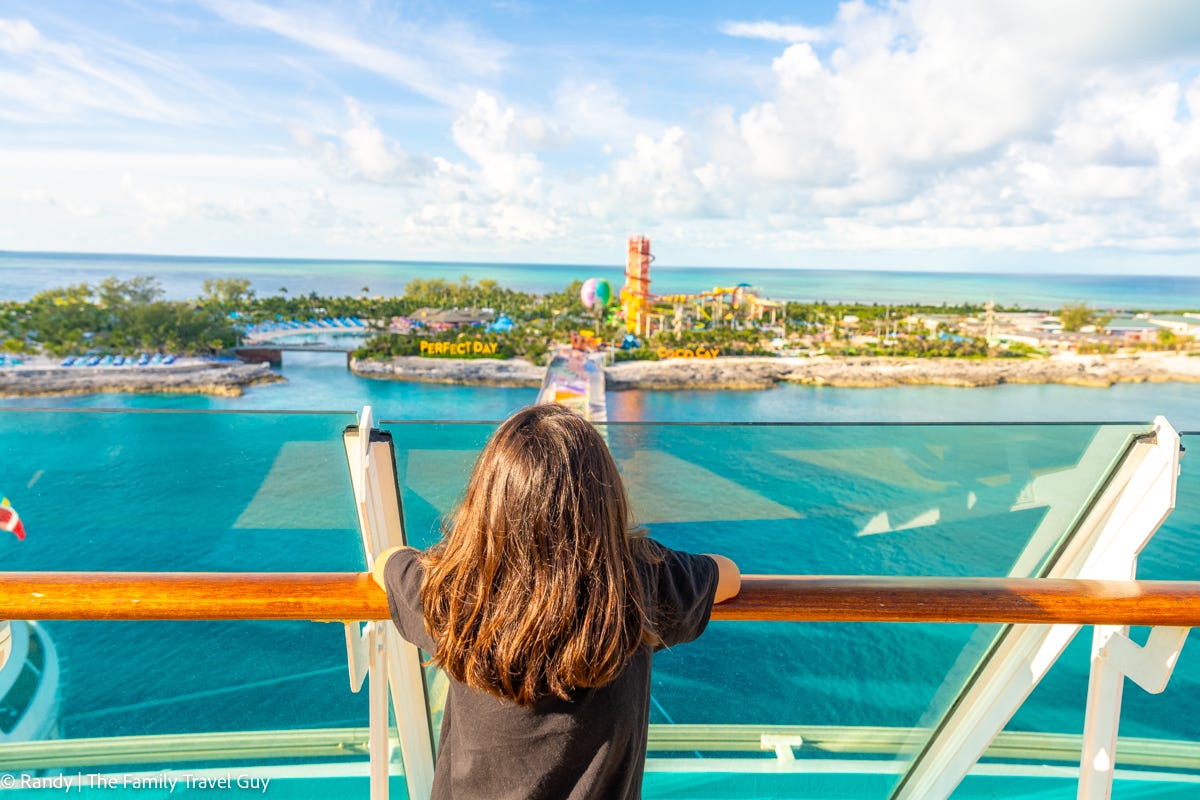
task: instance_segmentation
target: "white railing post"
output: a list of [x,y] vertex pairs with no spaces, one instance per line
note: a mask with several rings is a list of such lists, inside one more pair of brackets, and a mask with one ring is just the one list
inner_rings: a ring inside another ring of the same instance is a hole
[[[1107,800],[1111,795],[1124,682],[1126,674],[1150,693],[1160,693],[1168,681],[1188,632],[1187,628],[1154,628],[1145,646],[1140,648],[1128,638],[1128,626],[1099,626],[1094,627],[1077,796],[1078,800]],[[1174,508],[1176,481],[1179,471],[1180,440],[1177,434],[1162,417],[1155,420],[1158,468],[1169,480],[1156,479],[1144,488],[1140,502],[1133,505],[1128,524],[1134,526],[1159,525],[1167,512]],[[1130,580],[1136,577],[1137,556],[1146,542],[1119,538],[1110,538],[1104,559],[1092,577]]]
[[1079,800],[1105,800],[1110,797],[1115,766],[1118,729],[1124,680],[1126,676],[1148,693],[1157,694],[1164,690],[1177,662],[1190,628],[1154,627],[1144,647],[1128,638],[1128,627],[1096,626],[1093,641],[1085,724],[1081,752],[1080,775],[1077,796]]
[[4,667],[10,654],[12,647],[10,620],[0,620],[0,670]]
[[[390,621],[369,625],[369,652],[371,735],[371,800],[387,800],[389,751],[387,743],[389,692],[394,709],[409,800],[428,800],[432,789],[434,766],[432,740],[420,655],[417,647],[402,639]],[[406,544],[393,454],[387,441],[375,439],[371,409],[368,405],[361,413],[357,430],[345,433],[344,443],[355,495],[363,547],[369,569],[377,555],[388,548]],[[361,658],[361,650],[350,649],[353,682],[356,658]]]
[[370,651],[369,670],[374,675],[369,685],[369,743],[371,800],[387,800],[389,792],[389,768],[391,753],[389,731],[388,683],[381,677],[387,675],[387,659],[383,623],[373,622],[367,626],[367,636]]

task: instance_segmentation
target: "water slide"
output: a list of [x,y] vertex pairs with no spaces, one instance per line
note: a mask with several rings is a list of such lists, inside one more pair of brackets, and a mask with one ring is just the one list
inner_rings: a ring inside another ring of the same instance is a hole
[[545,377],[537,399],[538,403],[556,402],[565,405],[593,422],[607,422],[605,391],[605,380],[602,354],[564,347],[556,352],[547,368]]

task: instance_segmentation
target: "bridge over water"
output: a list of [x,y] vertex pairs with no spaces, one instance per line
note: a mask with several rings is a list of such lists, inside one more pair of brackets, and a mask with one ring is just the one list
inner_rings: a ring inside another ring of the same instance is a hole
[[267,362],[274,366],[282,365],[283,352],[307,352],[344,353],[348,364],[351,353],[359,346],[339,345],[327,343],[271,343],[259,345],[248,345],[234,348],[234,353],[240,360],[253,363]]

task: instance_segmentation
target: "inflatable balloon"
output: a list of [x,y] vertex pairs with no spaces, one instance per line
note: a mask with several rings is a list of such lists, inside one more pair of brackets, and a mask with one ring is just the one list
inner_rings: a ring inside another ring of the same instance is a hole
[[591,309],[596,299],[597,278],[590,278],[583,282],[580,291],[581,300],[585,308]]
[[607,306],[611,301],[613,297],[613,291],[611,285],[607,280],[600,279],[595,281],[594,291],[595,303],[602,307]]

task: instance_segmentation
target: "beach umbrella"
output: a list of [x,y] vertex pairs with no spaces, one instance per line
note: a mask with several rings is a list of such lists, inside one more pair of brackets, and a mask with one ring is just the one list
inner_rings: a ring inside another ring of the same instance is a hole
[[507,332],[513,329],[515,323],[507,315],[501,314],[494,322],[487,326],[487,330],[491,332]]

